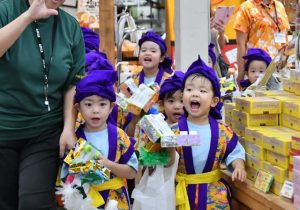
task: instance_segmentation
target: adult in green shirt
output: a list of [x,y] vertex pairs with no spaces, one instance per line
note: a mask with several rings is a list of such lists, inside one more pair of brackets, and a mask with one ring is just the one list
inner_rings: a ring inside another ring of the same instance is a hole
[[59,158],[59,151],[62,157],[65,149],[73,147],[76,141],[74,133],[75,113],[73,106],[74,86],[84,73],[85,52],[81,29],[77,21],[71,16],[58,8],[65,0],[0,0],[0,166],[1,170],[0,177],[0,210],[27,210],[56,209],[54,190]]

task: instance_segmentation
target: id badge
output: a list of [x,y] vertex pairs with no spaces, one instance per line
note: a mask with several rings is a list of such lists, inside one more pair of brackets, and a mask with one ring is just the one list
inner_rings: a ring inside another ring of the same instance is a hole
[[284,33],[276,33],[274,34],[275,42],[276,43],[285,44],[286,42],[286,34]]
[[180,132],[180,134],[177,138],[177,142],[178,146],[199,146],[200,144],[200,137],[196,131],[190,131],[189,134],[185,131],[181,131],[183,132]]

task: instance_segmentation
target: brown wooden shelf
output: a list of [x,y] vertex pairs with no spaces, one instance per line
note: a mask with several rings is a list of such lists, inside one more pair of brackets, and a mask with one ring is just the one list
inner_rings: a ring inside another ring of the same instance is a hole
[[254,187],[254,182],[248,179],[244,183],[237,181],[233,182],[231,178],[231,173],[226,170],[222,170],[222,176],[229,184],[232,189],[233,199],[233,209],[238,210],[251,210],[249,209],[256,210],[295,210],[292,201],[282,197],[276,195],[272,193],[265,193],[260,191]]

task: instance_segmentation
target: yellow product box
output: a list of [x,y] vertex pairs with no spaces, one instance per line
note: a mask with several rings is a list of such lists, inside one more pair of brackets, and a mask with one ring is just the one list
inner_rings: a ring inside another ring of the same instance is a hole
[[227,124],[231,123],[232,125],[233,121],[233,117],[228,115],[225,115],[225,123]]
[[246,154],[246,165],[257,170],[259,170],[263,168],[263,160],[261,160],[258,158],[251,155],[247,153]]
[[294,94],[296,94],[296,90],[298,93],[299,89],[298,91],[299,86],[299,82],[293,81],[291,83],[291,92]]
[[244,137],[239,137],[238,140],[241,145],[245,148],[245,143],[246,141]]
[[291,81],[295,81],[295,82],[299,81],[300,83],[300,71],[298,70],[290,70],[290,77]]
[[277,114],[281,113],[281,106],[280,101],[269,97],[239,97],[237,98],[236,99],[236,109],[242,111],[244,111],[250,114]]
[[246,127],[245,130],[245,140],[249,141],[259,146],[262,146],[263,145],[262,138],[263,133],[261,132],[262,128],[263,127]]
[[283,113],[283,103],[286,101],[299,101],[300,99],[300,97],[298,96],[292,95],[288,95],[290,96],[269,96],[272,98],[279,100],[281,104],[281,113]]
[[251,180],[251,181],[255,181],[257,174],[258,171],[256,169],[246,166],[247,176],[247,178]]
[[300,135],[296,136],[297,135],[293,135],[292,138],[292,145],[291,146],[292,150],[295,150],[300,152]]
[[294,92],[298,97],[300,94],[300,81],[296,81],[298,82],[294,82],[293,87]]
[[272,183],[270,191],[275,194],[279,196],[283,185],[283,183],[280,183],[276,181],[272,181],[274,182]]
[[239,136],[240,136],[244,137],[245,135],[245,125],[240,124],[242,123],[234,122],[233,125],[233,129],[235,133]]
[[289,167],[289,156],[284,156],[273,152],[268,150],[266,150],[266,160],[271,163],[284,169],[288,169]]
[[283,133],[277,132],[279,133],[271,132],[269,133],[265,133],[263,136],[263,148],[277,153],[286,156],[288,156],[290,152],[291,146],[291,134]]
[[293,116],[297,118],[300,118],[300,100],[296,100],[298,101],[287,101],[283,102],[283,113]]
[[235,109],[235,103],[224,103],[225,116],[232,116],[232,110]]
[[293,116],[285,114],[282,114],[282,125],[295,130],[300,131],[300,118],[297,118]]
[[292,93],[282,90],[255,90],[255,95],[256,97],[265,96],[286,96],[293,95]]
[[244,146],[246,153],[247,153],[251,155],[260,159],[261,160],[265,160],[265,152],[263,148],[259,146],[248,141],[246,141],[244,142],[245,146]]
[[282,168],[277,166],[275,166],[270,163],[266,161],[264,161],[263,164],[263,169],[268,172],[274,175],[275,182],[276,181],[280,183],[283,183],[284,181],[288,176],[288,170]]
[[233,120],[236,122],[238,122],[246,126],[274,126],[278,125],[278,114],[249,114],[245,112],[234,109],[233,112]]
[[292,89],[293,82],[289,79],[285,78],[284,78],[282,78],[282,82],[283,90],[290,92],[292,92],[293,87]]

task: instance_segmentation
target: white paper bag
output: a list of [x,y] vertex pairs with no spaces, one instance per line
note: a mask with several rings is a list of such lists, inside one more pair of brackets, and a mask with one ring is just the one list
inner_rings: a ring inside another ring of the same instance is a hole
[[175,162],[171,167],[165,168],[162,166],[157,166],[154,172],[149,176],[148,167],[145,171],[139,183],[135,188],[132,193],[132,198],[134,198],[134,201],[132,210],[175,210],[176,205],[175,198],[175,178],[177,170],[179,156],[176,152]]

